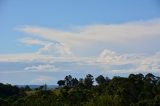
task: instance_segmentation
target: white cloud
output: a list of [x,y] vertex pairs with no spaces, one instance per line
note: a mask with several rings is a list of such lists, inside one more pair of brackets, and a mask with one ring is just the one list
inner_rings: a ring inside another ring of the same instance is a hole
[[25,53],[23,54],[0,54],[0,61],[3,62],[18,62],[21,61],[19,62],[26,61],[32,61],[37,58],[40,57],[40,56],[34,53]]
[[49,64],[44,64],[46,65],[40,65],[28,67],[27,66],[24,70],[32,72],[58,72],[58,68],[57,68],[52,64],[53,65]]
[[50,55],[57,56],[72,56],[73,54],[71,50],[69,49],[71,48],[69,48],[64,45],[60,44],[55,43],[57,44],[50,43],[47,43],[43,46],[45,47],[41,47],[43,48],[39,49],[37,53],[40,54]]
[[[68,56],[59,57],[51,55],[48,56],[48,55],[28,54],[24,55],[11,55],[5,56],[5,57],[0,55],[0,61],[3,62],[29,62],[38,63],[40,64],[27,67],[27,65],[23,72],[64,72],[65,70],[63,66],[65,63],[65,65],[70,64],[67,66],[67,70],[69,70],[73,72],[79,71],[78,69],[76,70],[73,68],[78,67],[86,67],[84,66],[91,67],[97,67],[101,69],[103,69],[98,71],[103,71],[107,73],[107,72],[112,73],[132,73],[149,72],[158,73],[160,70],[160,54],[158,53],[152,54],[154,55],[135,54],[129,54],[117,53],[117,52],[105,49],[105,50],[100,53],[99,56],[95,57],[88,57],[76,56],[72,56],[68,57]],[[57,66],[55,66],[56,63],[60,64]]]
[[62,43],[67,47],[74,48],[90,45],[97,42],[102,43],[102,42],[121,43],[132,42],[137,40],[140,39],[145,39],[151,37],[155,37],[160,36],[160,29],[159,31],[160,25],[160,19],[156,19],[154,20],[147,21],[129,22],[131,23],[118,24],[94,25],[82,27],[78,28],[80,29],[76,29],[73,31],[64,31],[55,29],[43,28],[41,27],[27,26],[19,28],[19,30],[29,34],[32,36],[37,36],[42,38],[48,40],[56,41]]
[[49,42],[46,41],[38,40],[39,39],[28,38],[24,38],[19,41],[27,45],[44,45]]
[[[101,65],[104,69],[104,70],[106,69],[111,71],[111,73],[145,73],[149,72],[154,73],[159,73],[160,71],[160,57],[159,53],[156,53],[152,55],[132,54],[119,54],[112,51],[106,50],[104,50],[101,54],[99,60],[100,63],[103,63],[107,65]],[[118,67],[116,66],[121,67],[123,66],[123,68],[118,69],[114,69],[114,67]],[[131,67],[128,68],[127,66],[128,65]],[[125,64],[126,66],[125,66],[124,66]]]
[[[77,56],[74,52],[73,48],[79,49],[83,52],[86,52],[82,46],[87,47],[85,46],[91,45],[95,43],[107,42],[111,42],[114,44],[124,43],[128,43],[133,42],[139,39],[143,39],[160,36],[160,19],[156,19],[158,20],[154,20],[143,22],[144,21],[138,22],[134,22],[121,24],[105,25],[94,25],[90,26],[82,27],[73,31],[63,31],[54,29],[50,29],[38,27],[28,26],[20,28],[21,31],[31,34],[29,38],[25,38],[20,41],[23,43],[29,45],[41,45],[42,47],[34,53],[26,54],[10,54],[0,55],[0,62],[43,62],[43,64],[35,65],[30,67],[26,66],[25,70],[29,71],[40,72],[52,71],[55,72],[60,72],[61,67],[55,67],[53,63],[74,63],[75,67],[81,65],[82,67],[87,65],[92,67],[93,66],[102,68],[106,72],[110,71],[114,73],[143,72],[158,72],[160,69],[160,53],[156,53],[151,55],[144,54],[124,53],[119,53],[106,49],[103,50],[99,55],[95,56]],[[121,67],[120,69],[116,69],[115,67]],[[130,67],[125,68],[128,64]],[[36,36],[33,40],[33,36]],[[69,70],[72,70],[71,66]]]
[[120,54],[110,50],[105,49],[105,50],[102,51],[99,56],[98,61],[99,62],[110,65],[117,65],[130,64],[140,62],[138,61],[143,60],[147,57],[143,54],[130,54],[132,53],[124,54]]
[[41,45],[42,47],[35,53],[42,55],[40,54],[46,55],[61,56],[72,56],[73,54],[70,48],[61,43],[56,42],[52,41],[41,40],[37,39],[29,38],[23,38],[25,39],[21,39],[20,42],[24,43],[24,44],[32,46],[37,45]]

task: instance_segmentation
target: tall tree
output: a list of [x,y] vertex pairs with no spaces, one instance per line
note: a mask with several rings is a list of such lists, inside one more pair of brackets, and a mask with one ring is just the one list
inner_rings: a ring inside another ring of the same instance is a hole
[[60,80],[56,83],[61,87],[65,85],[65,81],[64,80]]
[[78,82],[77,78],[73,78],[71,81],[71,86],[76,87],[74,86],[78,86],[79,80]]
[[65,80],[65,85],[69,87],[71,87],[72,83],[71,83],[73,78],[71,77],[73,76],[70,75],[66,76],[64,80]]
[[99,85],[107,83],[106,82],[106,81],[104,77],[105,76],[100,75],[95,79],[96,81]]
[[84,80],[84,85],[89,88],[91,88],[93,84],[94,80],[93,82],[94,79],[92,75],[90,74],[86,75],[86,76]]

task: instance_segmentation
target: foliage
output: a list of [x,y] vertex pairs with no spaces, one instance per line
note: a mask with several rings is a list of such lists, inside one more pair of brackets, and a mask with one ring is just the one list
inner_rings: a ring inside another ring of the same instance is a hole
[[[13,86],[9,84],[4,84],[0,83],[0,106],[160,106],[160,77],[154,75],[150,73],[149,73],[144,76],[143,74],[131,74],[127,77],[129,78],[119,77],[114,77],[110,79],[101,75],[95,78],[90,74],[88,74],[83,78],[81,78],[78,80],[70,75],[67,76],[63,79],[58,81],[57,84],[60,86],[55,89],[51,90],[47,90],[47,85],[43,86],[40,87],[35,90],[32,90],[27,86],[23,88],[19,88],[15,86]],[[97,83],[97,85],[93,85],[94,79]]]

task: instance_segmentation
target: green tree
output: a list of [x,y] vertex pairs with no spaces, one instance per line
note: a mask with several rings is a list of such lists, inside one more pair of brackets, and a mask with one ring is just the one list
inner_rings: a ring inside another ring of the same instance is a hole
[[78,82],[77,78],[73,78],[71,81],[72,88],[73,87],[74,87],[78,86],[79,80]]
[[91,88],[93,84],[94,80],[93,82],[94,79],[92,75],[90,74],[86,75],[86,76],[84,80],[84,84],[87,88]]
[[105,76],[100,75],[95,79],[96,81],[99,85],[107,83],[106,82],[106,81],[104,77]]
[[72,79],[73,79],[71,75],[69,75],[65,77],[64,82],[65,80],[65,85],[69,87],[71,87],[72,83]]
[[56,83],[61,87],[63,87],[65,85],[65,81],[64,80],[60,80]]

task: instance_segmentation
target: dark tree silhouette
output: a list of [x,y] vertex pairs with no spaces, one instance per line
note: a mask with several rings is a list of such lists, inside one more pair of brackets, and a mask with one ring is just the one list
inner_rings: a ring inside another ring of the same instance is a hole
[[84,84],[87,88],[91,88],[93,84],[94,80],[93,82],[94,79],[92,75],[90,74],[86,75],[86,76],[84,80]]
[[96,79],[96,81],[99,85],[107,83],[106,82],[106,81],[104,77],[105,76],[99,75]]
[[65,85],[65,81],[64,80],[60,80],[56,83],[61,87],[63,87]]

